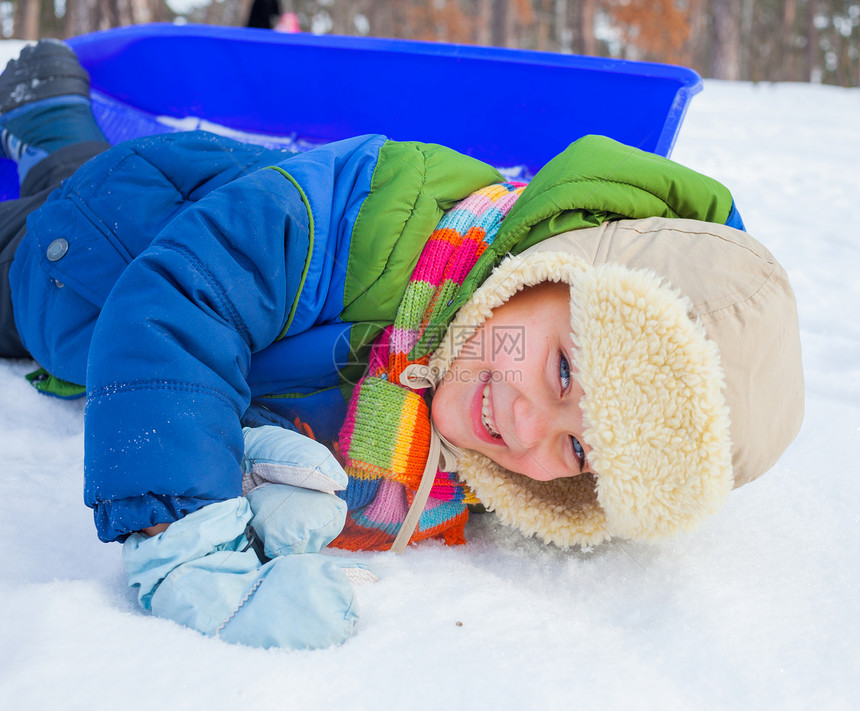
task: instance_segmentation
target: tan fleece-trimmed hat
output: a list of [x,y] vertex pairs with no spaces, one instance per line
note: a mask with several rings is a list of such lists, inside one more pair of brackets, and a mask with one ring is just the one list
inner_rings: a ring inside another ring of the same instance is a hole
[[501,263],[458,314],[451,326],[459,338],[445,340],[429,362],[434,372],[446,372],[458,355],[455,343],[463,344],[469,329],[477,329],[495,309],[522,289],[549,280],[570,285],[575,374],[584,392],[582,404],[591,466],[598,474],[540,482],[506,470],[476,452],[466,452],[459,461],[459,474],[485,505],[522,532],[562,546],[595,544],[613,537],[654,541],[694,527],[721,506],[729,491],[768,470],[798,432],[803,412],[803,385],[796,306],[785,272],[765,248],[743,232],[711,223],[653,218],[606,223],[600,227],[561,234]]

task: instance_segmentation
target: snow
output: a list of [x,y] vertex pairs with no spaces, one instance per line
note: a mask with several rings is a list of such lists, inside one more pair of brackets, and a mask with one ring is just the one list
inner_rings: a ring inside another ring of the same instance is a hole
[[[733,191],[749,230],[775,253],[790,274],[799,304],[807,383],[807,412],[801,434],[769,474],[733,493],[724,508],[697,531],[659,546],[611,542],[590,552],[552,550],[499,526],[490,516],[473,517],[466,547],[422,546],[403,555],[364,554],[382,580],[359,588],[362,616],[357,635],[340,647],[316,652],[264,651],[227,645],[141,612],[121,570],[120,546],[98,543],[89,511],[82,503],[83,404],[42,397],[22,378],[33,363],[0,361],[0,707],[41,709],[268,708],[723,709],[848,709],[860,707],[860,485],[860,278],[860,239],[853,219],[860,196],[860,91],[809,85],[757,85],[706,81],[704,93],[694,99],[672,157],[725,182]],[[0,42],[0,66],[17,53],[18,43]]]

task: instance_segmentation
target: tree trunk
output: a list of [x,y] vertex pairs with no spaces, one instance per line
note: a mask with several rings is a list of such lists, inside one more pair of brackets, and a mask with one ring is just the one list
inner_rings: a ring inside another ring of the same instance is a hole
[[130,20],[132,24],[144,23],[148,23],[153,21],[152,6],[150,0],[128,0]]
[[494,4],[494,12],[491,17],[491,45],[502,47],[506,46],[508,30],[508,24],[509,0],[497,0]]
[[493,15],[493,6],[491,0],[474,0],[474,10],[475,14],[474,31],[474,40],[478,45],[487,46],[492,44],[492,36],[491,19]]
[[808,0],[807,35],[808,40],[806,57],[807,65],[806,80],[813,82],[821,82],[823,72],[821,66],[821,52],[819,42],[819,33],[815,23],[815,19],[818,9],[818,4],[817,0]]
[[797,16],[797,7],[796,0],[784,0],[781,35],[776,44],[776,78],[782,81],[798,80],[798,71],[796,59],[796,32],[795,28]]
[[85,19],[87,14],[86,0],[66,0],[66,7],[63,32],[65,37],[71,37],[87,31],[82,27],[82,23]]
[[741,8],[739,0],[711,0],[713,25],[712,29],[713,47],[710,75],[715,78],[730,80],[738,80],[740,76],[740,32]]
[[690,30],[688,42],[688,64],[698,72],[706,74],[709,68],[709,46],[707,27],[708,23],[707,0],[690,0]]
[[596,0],[582,0],[581,5],[581,14],[582,53],[589,56],[598,56],[598,45],[595,33]]
[[39,40],[41,0],[18,0],[23,3],[22,22],[21,32],[19,34],[20,38],[26,40]]

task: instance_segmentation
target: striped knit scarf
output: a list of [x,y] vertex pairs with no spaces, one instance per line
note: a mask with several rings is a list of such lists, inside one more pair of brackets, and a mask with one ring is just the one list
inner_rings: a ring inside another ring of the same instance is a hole
[[[484,187],[457,205],[443,217],[425,245],[410,279],[393,324],[384,330],[371,347],[368,370],[353,392],[338,442],[350,482],[344,494],[349,512],[344,530],[332,545],[352,550],[389,550],[411,504],[427,460],[430,440],[430,416],[423,390],[413,390],[400,384],[400,375],[409,364],[427,364],[429,354],[410,362],[408,355],[439,308],[449,303],[478,259],[494,239],[505,216],[524,189],[523,183],[505,183]],[[477,503],[454,473],[438,471],[411,542],[438,537],[448,544],[464,543],[463,531],[468,515],[467,503]]]

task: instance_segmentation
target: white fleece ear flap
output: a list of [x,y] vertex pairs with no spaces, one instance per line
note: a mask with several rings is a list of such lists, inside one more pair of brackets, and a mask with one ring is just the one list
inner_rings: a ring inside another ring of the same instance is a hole
[[527,536],[536,536],[543,540],[563,547],[596,545],[610,538],[604,513],[597,501],[594,477],[588,474],[545,482],[533,480],[505,469],[477,452],[467,452],[461,460],[459,473],[487,509],[495,512],[501,522],[515,528]]
[[572,284],[571,321],[576,346],[574,360],[585,395],[581,405],[588,426],[584,437],[593,450],[588,458],[597,473],[597,499],[606,513],[608,528],[613,535],[649,541],[692,528],[721,505],[732,486],[731,453],[728,409],[722,394],[723,378],[717,346],[707,339],[703,325],[688,318],[689,303],[680,293],[664,286],[653,272],[633,270],[617,264],[607,264],[589,270]]

